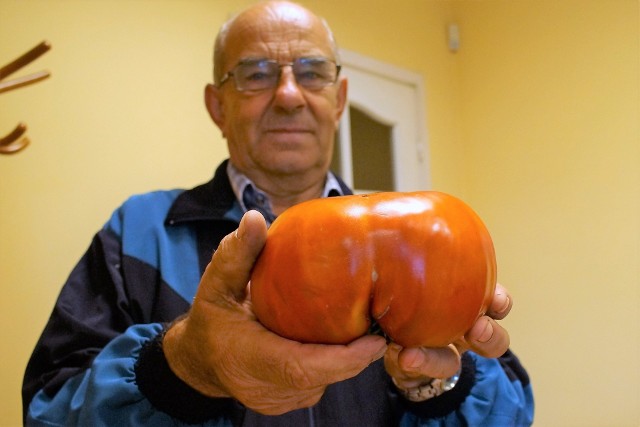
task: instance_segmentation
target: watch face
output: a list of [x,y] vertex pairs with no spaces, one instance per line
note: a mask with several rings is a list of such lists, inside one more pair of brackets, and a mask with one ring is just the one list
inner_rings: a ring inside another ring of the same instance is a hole
[[454,388],[458,381],[460,376],[460,372],[457,372],[456,374],[451,377],[447,378],[443,380],[441,386],[442,392],[445,392],[450,390]]

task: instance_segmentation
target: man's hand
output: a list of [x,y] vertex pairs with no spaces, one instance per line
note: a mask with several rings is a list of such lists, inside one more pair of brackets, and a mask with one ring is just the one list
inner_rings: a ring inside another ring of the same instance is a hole
[[495,291],[494,297],[486,315],[479,318],[467,333],[464,338],[446,347],[440,348],[403,348],[396,344],[390,344],[385,357],[385,366],[387,371],[394,379],[397,385],[406,389],[417,387],[433,378],[446,378],[455,374],[460,367],[460,356],[464,351],[471,350],[485,357],[499,357],[508,349],[510,341],[508,332],[495,321],[507,316],[512,306],[512,299],[505,288],[498,284]]
[[267,229],[264,219],[259,213],[254,211],[246,213],[238,229],[224,238],[203,275],[196,297],[187,316],[173,325],[166,333],[163,343],[164,352],[170,367],[178,377],[202,393],[212,397],[233,397],[248,407],[263,414],[276,415],[317,403],[328,385],[357,375],[371,363],[384,355],[387,345],[381,336],[365,336],[345,346],[304,344],[285,339],[266,330],[256,319],[250,307],[247,285],[252,267],[266,240]]

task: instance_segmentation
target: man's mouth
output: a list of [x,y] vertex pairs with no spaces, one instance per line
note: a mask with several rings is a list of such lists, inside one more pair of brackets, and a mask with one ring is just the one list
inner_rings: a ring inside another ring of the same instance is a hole
[[308,129],[304,128],[290,127],[283,127],[279,128],[275,128],[269,129],[266,131],[269,133],[281,133],[285,134],[292,133],[290,134],[297,133],[310,133],[312,132]]

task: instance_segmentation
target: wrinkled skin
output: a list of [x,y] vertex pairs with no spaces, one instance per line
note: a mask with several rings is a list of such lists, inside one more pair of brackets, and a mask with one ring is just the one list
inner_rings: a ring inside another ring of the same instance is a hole
[[296,409],[310,406],[318,401],[329,384],[355,376],[372,362],[384,356],[385,368],[401,387],[411,387],[432,378],[450,376],[460,368],[460,353],[470,349],[486,357],[499,357],[509,346],[509,334],[495,321],[505,317],[511,309],[512,300],[504,288],[498,285],[486,315],[479,318],[464,338],[446,347],[434,349],[420,347],[404,348],[394,344],[388,346],[382,337],[369,335],[357,339],[347,345],[303,344],[283,338],[267,330],[255,319],[248,296],[247,285],[252,267],[266,240],[267,232],[265,221],[259,213],[252,211],[246,214],[238,230],[225,237],[202,278],[198,292],[188,315],[174,324],[167,332],[164,339],[164,351],[170,366],[179,377],[203,394],[213,397],[234,397],[248,407],[265,414],[280,414]]
[[204,394],[214,397],[235,397],[248,407],[265,414],[275,415],[316,404],[329,384],[355,376],[372,362],[384,356],[387,343],[380,337],[364,337],[344,346],[334,346],[303,344],[283,338],[265,329],[255,318],[248,298],[247,285],[251,268],[266,239],[266,225],[260,214],[251,212],[246,215],[237,232],[229,235],[224,239],[206,270],[189,315],[167,331],[164,341],[165,353],[175,373]]

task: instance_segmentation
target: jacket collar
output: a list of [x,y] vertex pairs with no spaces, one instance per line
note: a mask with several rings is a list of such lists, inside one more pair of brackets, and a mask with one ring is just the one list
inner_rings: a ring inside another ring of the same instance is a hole
[[222,219],[225,214],[233,208],[235,197],[226,172],[227,159],[216,169],[213,179],[208,182],[185,191],[180,194],[174,202],[167,215],[165,222],[170,225],[184,222],[195,221],[208,221]]
[[[170,209],[165,220],[165,224],[172,225],[185,222],[196,221],[212,221],[224,219],[225,214],[234,208],[234,203],[236,199],[227,174],[227,164],[229,160],[227,159],[218,166],[212,179],[208,182],[183,192],[177,197]],[[336,176],[339,184],[344,194],[352,194],[351,190],[340,178]]]

